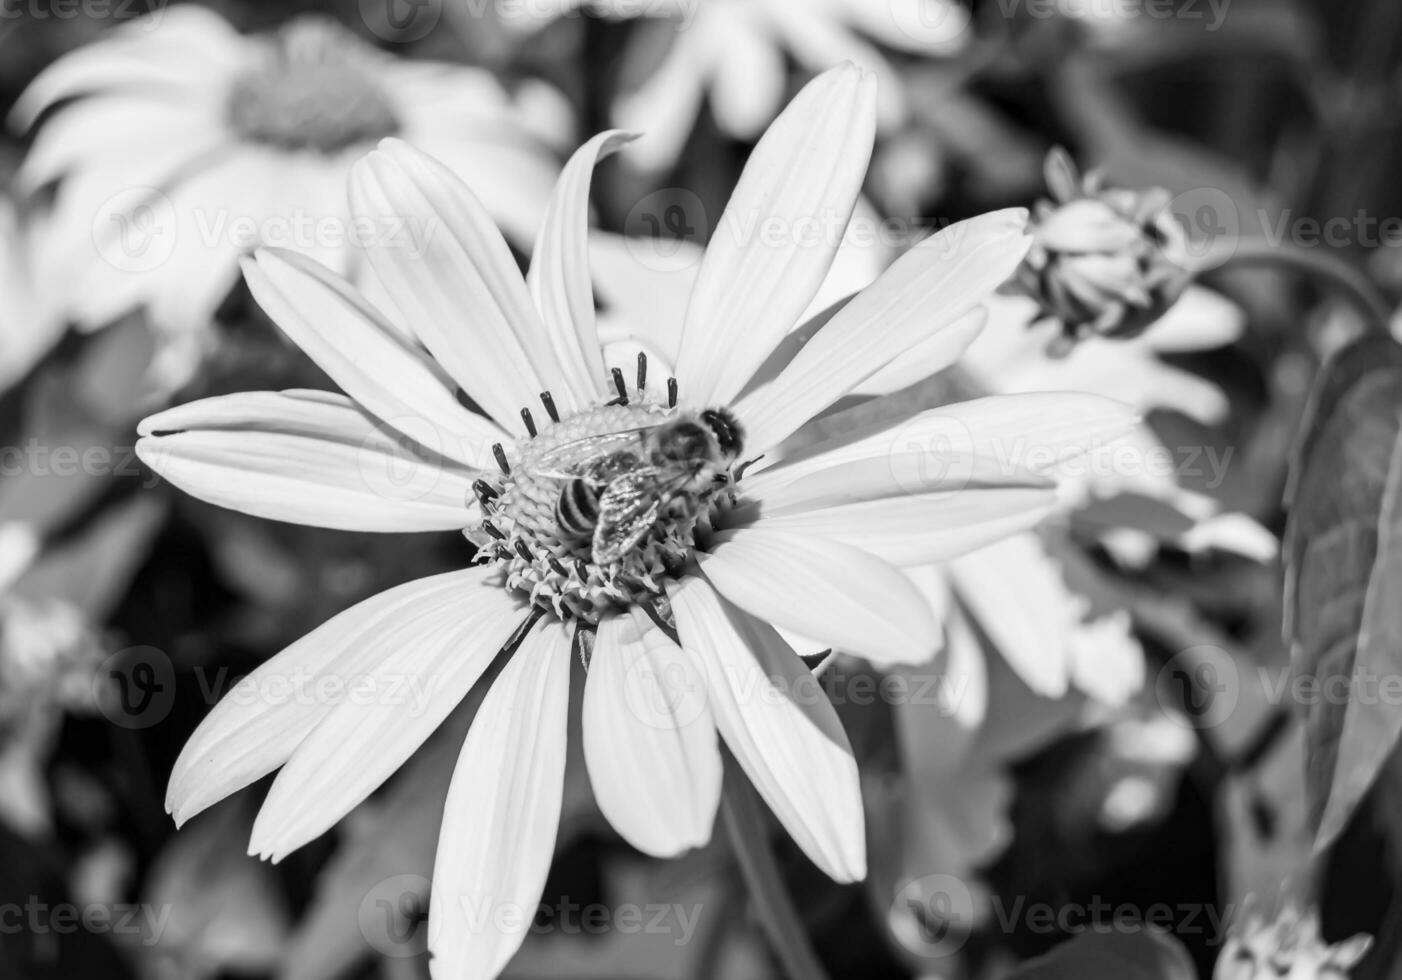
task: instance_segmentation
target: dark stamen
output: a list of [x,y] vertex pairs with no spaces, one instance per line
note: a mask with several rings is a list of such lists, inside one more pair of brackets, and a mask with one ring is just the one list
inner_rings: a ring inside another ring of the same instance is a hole
[[524,541],[518,538],[513,542],[513,546],[517,554],[524,560],[528,562],[532,562],[534,557],[529,548]]
[[529,408],[522,408],[520,413],[529,435],[534,438],[537,434],[537,429]]
[[569,573],[567,569],[561,563],[558,558],[552,556],[548,559],[548,563],[553,570],[563,577],[568,577]]
[[479,478],[472,484],[472,488],[479,502],[485,507],[489,501],[495,500],[500,495],[498,491],[484,480]]
[[553,400],[553,397],[550,392],[546,391],[540,394],[540,398],[552,422],[558,422],[560,421],[557,409]]
[[647,372],[647,357],[645,352],[639,351],[637,361],[636,387],[639,392],[643,392],[646,388]]
[[498,540],[505,540],[505,534],[498,529],[491,521],[483,521],[482,526],[485,531],[494,538]]
[[576,559],[575,564],[577,574],[580,579],[586,581],[588,580],[588,565],[582,560]]
[[668,400],[668,408],[675,408],[677,403],[678,395],[678,384],[675,377],[670,377],[667,382]]
[[511,472],[503,446],[499,443],[494,443],[492,449],[493,453],[497,463],[503,474],[509,476]]
[[612,368],[611,373],[614,384],[619,396],[619,404],[628,405],[628,396],[626,384],[621,369],[617,368]]

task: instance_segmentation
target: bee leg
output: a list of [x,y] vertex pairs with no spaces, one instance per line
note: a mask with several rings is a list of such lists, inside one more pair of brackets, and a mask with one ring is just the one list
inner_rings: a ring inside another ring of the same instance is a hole
[[757,463],[764,458],[765,454],[761,455],[741,463],[734,473],[733,480],[738,483],[742,478],[745,472],[753,465]]

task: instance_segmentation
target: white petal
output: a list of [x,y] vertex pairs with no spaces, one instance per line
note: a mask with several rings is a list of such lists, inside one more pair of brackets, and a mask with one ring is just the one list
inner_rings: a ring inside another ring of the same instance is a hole
[[1035,534],[1016,536],[952,560],[947,568],[959,596],[989,641],[1033,691],[1045,697],[1063,697],[1068,689],[1071,635],[1078,627],[1085,601],[1074,596],[1062,579],[1060,568],[1049,558]]
[[524,432],[519,410],[534,406],[539,393],[550,390],[563,411],[579,407],[569,389],[511,253],[479,201],[462,182],[438,162],[397,140],[387,140],[353,166],[350,183],[351,206],[357,220],[377,230],[398,229],[399,235],[375,234],[367,248],[368,259],[396,306],[433,355],[487,413],[509,431]]
[[742,387],[806,309],[827,275],[856,201],[870,156],[875,130],[875,78],[847,64],[826,73],[807,85],[773,124],[755,148],[707,248],[687,313],[677,367],[681,398],[693,406],[727,403]]
[[604,373],[595,313],[589,256],[589,195],[593,171],[599,162],[634,139],[635,135],[611,130],[594,137],[574,154],[560,176],[539,236],[528,277],[531,293],[546,328],[552,335],[557,349],[563,352],[564,369],[581,405],[597,399],[604,391]]
[[348,283],[309,258],[282,249],[260,249],[255,257],[243,260],[244,274],[254,298],[287,335],[360,405],[418,442],[472,467],[490,466],[492,444],[508,438],[494,423],[465,409],[435,367]]
[[1097,447],[1104,446],[1134,430],[1139,415],[1129,406],[1097,395],[1068,392],[992,396],[947,405],[895,422],[885,420],[844,428],[841,413],[824,420],[825,428],[841,434],[805,447],[782,461],[782,468],[795,474],[815,471],[853,460],[880,461],[902,453],[928,453],[933,464],[952,457],[993,459],[1013,471],[1046,472]]
[[1238,339],[1245,330],[1246,313],[1235,302],[1212,290],[1198,286],[1190,286],[1170,309],[1144,332],[1141,340],[1153,349],[1163,352],[1190,352],[1221,347]]
[[255,516],[313,526],[366,531],[416,531],[460,529],[470,522],[471,486],[477,472],[412,443],[338,394],[312,391],[242,393],[206,399],[164,411],[141,422],[136,450],[140,458],[168,481],[201,499]]
[[142,95],[124,95],[87,98],[60,109],[40,128],[14,179],[17,188],[28,194],[77,168],[91,167],[95,161],[129,144],[189,147],[229,140],[229,134],[219,127],[208,106],[175,103]]
[[145,88],[148,92],[179,91],[188,99],[191,88],[218,88],[228,83],[228,74],[250,63],[250,45],[219,15],[196,5],[174,5],[116,28],[104,41],[74,49],[42,71],[18,99],[10,117],[11,124],[27,129],[45,108],[62,100],[90,93]]
[[605,619],[599,625],[584,694],[582,723],[585,759],[599,808],[623,837],[639,850],[657,857],[671,857],[708,842],[720,797],[722,769],[714,722],[707,701],[704,676],[685,653],[638,609]]
[[[719,46],[720,63],[716,67],[710,94],[710,106],[717,125],[726,134],[749,141],[755,138],[772,119],[774,108],[782,103],[788,79],[788,71],[780,48],[760,25],[735,25],[737,29],[729,30],[724,42]],[[752,8],[739,4],[733,13],[748,20],[758,19]]]
[[430,606],[421,605],[414,616],[401,616],[373,638],[378,656],[365,673],[352,677],[346,689],[329,693],[333,708],[300,744],[273,783],[253,826],[249,852],[276,861],[324,833],[392,775],[423,743],[461,701],[527,616],[519,597],[487,578],[493,570],[477,567],[464,587]]
[[496,977],[521,944],[533,920],[552,860],[562,803],[571,661],[569,636],[560,624],[545,620],[531,632],[491,686],[472,725],[455,768],[444,811],[436,855],[429,915],[430,970],[435,980]]
[[410,143],[441,162],[462,179],[482,204],[508,243],[523,253],[528,253],[539,231],[559,170],[558,159],[539,145],[517,138],[504,141],[501,137],[503,129],[511,124],[498,119],[491,122],[484,133],[474,137],[469,131],[453,129],[439,116],[435,116],[427,129],[405,127],[406,137]]
[[[747,425],[755,448],[773,446],[899,356],[933,335],[939,336],[977,306],[1014,271],[1031,242],[1023,233],[1026,211],[1013,208],[955,224],[930,237],[902,257],[819,329],[774,382],[746,396],[735,409]],[[952,332],[939,370],[957,358],[975,334]]]
[[[928,733],[937,732],[946,739],[942,746],[925,746],[920,768],[936,766],[957,768],[971,746],[974,733],[987,715],[989,682],[984,650],[969,624],[961,606],[953,599],[945,567],[928,565],[903,570],[930,603],[932,611],[945,627],[945,642],[939,658],[931,664],[915,666],[895,665],[887,669],[891,676],[905,678],[911,690],[926,697],[914,697],[897,712],[897,725],[915,725]],[[921,703],[932,697],[935,704]]]
[[837,881],[857,881],[866,874],[864,820],[857,767],[837,715],[818,681],[772,628],[724,602],[704,579],[691,577],[668,588],[684,651],[704,668],[716,725],[739,764],[783,826],[814,863]]
[[971,344],[983,329],[988,319],[987,308],[980,307],[966,314],[939,334],[918,343],[871,376],[851,391],[853,396],[884,396],[901,390],[933,376],[949,364],[949,350],[952,343],[957,344],[967,337]]
[[892,565],[905,567],[944,561],[1034,526],[1053,509],[1058,501],[1054,490],[1013,487],[992,489],[976,489],[873,500],[758,519],[748,526],[754,530],[780,532],[827,539],[856,547]]
[[850,460],[816,472],[790,474],[783,466],[744,481],[744,503],[720,516],[720,526],[735,526],[761,519],[869,501],[934,493],[954,493],[967,490],[1011,488],[1052,489],[1056,483],[1042,475],[990,458],[959,454],[901,452],[879,459]]
[[403,625],[444,605],[487,599],[480,569],[446,573],[409,582],[371,597],[342,612],[256,668],[214,707],[187,741],[172,770],[165,806],[179,824],[284,764],[312,730],[332,711],[333,703],[315,696],[319,685],[344,690],[352,680],[385,657],[387,640],[398,637]]
[[717,536],[717,543],[696,557],[707,577],[726,599],[765,622],[797,631],[837,650],[854,653],[878,663],[930,661],[938,649],[940,629],[922,595],[898,569],[856,547],[816,537],[777,532],[757,527],[724,532]]

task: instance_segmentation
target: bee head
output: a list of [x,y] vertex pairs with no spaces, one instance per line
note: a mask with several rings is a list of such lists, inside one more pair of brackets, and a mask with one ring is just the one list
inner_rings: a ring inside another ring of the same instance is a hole
[[709,459],[713,454],[713,444],[712,437],[702,425],[688,419],[681,419],[674,422],[659,433],[657,451],[664,458],[673,463],[690,464]]
[[725,408],[712,408],[700,412],[700,418],[710,429],[722,454],[729,459],[737,458],[743,450],[743,429],[733,414]]

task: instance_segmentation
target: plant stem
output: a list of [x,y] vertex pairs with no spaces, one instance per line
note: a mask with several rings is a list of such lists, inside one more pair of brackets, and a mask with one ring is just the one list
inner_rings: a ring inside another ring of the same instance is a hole
[[784,885],[768,841],[768,829],[755,791],[729,751],[723,749],[725,771],[721,804],[721,814],[744,880],[754,901],[762,925],[785,973],[792,980],[826,980],[826,974],[810,943],[798,913]]
[[1351,264],[1317,248],[1306,249],[1288,245],[1273,245],[1261,238],[1247,238],[1233,243],[1215,255],[1210,255],[1196,268],[1197,273],[1240,267],[1275,267],[1299,274],[1348,301],[1362,314],[1369,328],[1387,333],[1392,311],[1382,295],[1367,277]]

